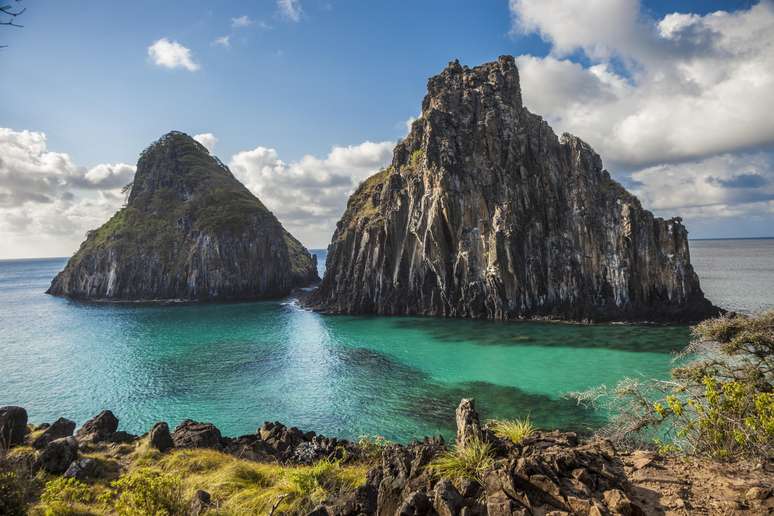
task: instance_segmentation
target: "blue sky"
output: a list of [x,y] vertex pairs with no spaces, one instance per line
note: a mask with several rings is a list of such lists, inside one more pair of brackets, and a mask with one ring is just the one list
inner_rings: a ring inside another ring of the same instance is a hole
[[[558,131],[571,130],[596,147],[611,172],[661,215],[684,215],[693,237],[773,235],[771,129],[763,120],[754,134],[724,138],[714,135],[699,143],[693,138],[667,149],[657,138],[643,146],[635,121],[651,119],[648,104],[658,95],[670,95],[654,78],[663,73],[660,62],[675,62],[674,71],[693,64],[703,74],[718,62],[730,72],[750,68],[741,61],[754,52],[757,64],[770,62],[771,49],[749,41],[729,52],[733,27],[746,23],[765,35],[771,2],[602,0],[588,23],[573,15],[573,0],[557,0],[549,11],[530,0],[379,2],[331,0],[128,2],[22,0],[24,29],[0,27],[0,62],[2,66],[0,126],[6,128],[5,142],[13,140],[20,165],[0,172],[0,235],[17,249],[0,251],[0,256],[65,255],[74,250],[87,227],[97,225],[117,206],[114,183],[129,176],[140,150],[171,128],[212,137],[213,150],[308,246],[325,246],[350,189],[389,157],[391,146],[406,133],[406,120],[418,114],[428,77],[440,71],[451,58],[472,66],[508,53],[519,57],[526,105],[546,117]],[[698,84],[707,91],[696,103],[697,113],[725,110],[717,91],[739,91],[719,78],[702,75]],[[161,39],[188,50],[189,65],[159,66],[148,48]],[[681,185],[666,182],[671,193],[707,185],[706,198],[697,203],[665,200],[657,185],[673,175]],[[54,172],[26,166],[24,160],[48,163],[55,155],[67,162]],[[598,105],[605,122],[594,121],[570,101],[584,97],[589,110]],[[321,206],[315,206],[315,190],[301,191],[309,184],[322,187]],[[615,134],[604,131],[627,117],[632,121]],[[343,177],[353,183],[341,191],[329,187]],[[52,172],[63,177],[62,188],[51,188]],[[718,171],[697,180],[695,175],[714,166]],[[748,189],[738,175],[755,175]],[[712,115],[707,124],[727,125]],[[623,102],[627,96],[638,99],[638,106]],[[596,20],[600,30],[583,33]],[[727,10],[728,19],[708,14]],[[639,39],[623,34],[643,30]],[[28,180],[36,172],[46,180]],[[688,122],[684,133],[697,133]],[[731,106],[744,117],[745,107]],[[619,94],[615,106],[607,99]],[[627,30],[607,33],[614,26]]]

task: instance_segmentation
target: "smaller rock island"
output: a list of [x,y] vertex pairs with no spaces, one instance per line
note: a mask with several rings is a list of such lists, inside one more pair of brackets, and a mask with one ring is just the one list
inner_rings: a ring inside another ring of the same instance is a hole
[[47,293],[79,299],[117,301],[216,301],[245,300],[285,296],[292,290],[318,280],[315,258],[286,230],[272,213],[242,184],[235,178],[227,167],[190,136],[179,131],[171,131],[142,152],[126,205],[98,229],[89,232],[79,249],[53,281]]

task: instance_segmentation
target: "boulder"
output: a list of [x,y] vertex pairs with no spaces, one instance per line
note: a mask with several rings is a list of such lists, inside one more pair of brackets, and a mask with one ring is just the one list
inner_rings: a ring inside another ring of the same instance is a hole
[[212,506],[211,495],[207,491],[201,490],[197,490],[194,495],[190,503],[188,515],[193,516],[198,516],[205,513]]
[[72,462],[64,473],[64,477],[71,477],[83,481],[91,478],[95,478],[99,476],[99,464],[95,459],[89,458],[82,458]]
[[116,431],[108,436],[105,440],[112,443],[130,443],[134,441],[138,438],[137,436],[128,432],[122,431]]
[[0,448],[9,448],[12,446],[23,444],[27,430],[27,423],[28,417],[25,409],[17,406],[5,406],[0,409]]
[[619,489],[612,489],[604,492],[603,495],[604,501],[608,508],[612,513],[617,515],[628,516],[632,515],[632,504],[628,497]]
[[172,434],[172,439],[175,447],[180,448],[211,448],[220,449],[222,446],[222,437],[220,431],[211,423],[201,423],[190,420],[186,420],[177,426]]
[[433,499],[433,505],[439,516],[457,516],[464,503],[464,499],[454,486],[450,480],[445,479],[438,482],[434,488]]
[[396,516],[421,516],[429,514],[432,507],[429,499],[425,493],[420,491],[416,491],[411,493],[406,497],[396,513]]
[[99,442],[108,440],[117,429],[119,421],[117,417],[109,410],[105,410],[86,422],[76,433],[76,438],[80,441]]
[[168,424],[165,422],[158,422],[154,424],[149,433],[149,443],[151,447],[163,452],[164,452],[174,447],[174,443],[170,433]]
[[463,447],[472,440],[482,440],[483,436],[478,414],[475,409],[475,404],[473,399],[462,399],[456,411],[456,420],[457,430],[456,443],[458,447]]
[[61,474],[66,472],[69,467],[78,457],[78,441],[72,437],[63,437],[65,438],[56,439],[52,441],[43,449],[38,458],[38,463],[41,468],[47,472],[53,474]]
[[56,439],[72,436],[76,426],[74,421],[64,418],[59,418],[52,424],[45,429],[44,432],[33,441],[32,446],[37,449],[41,449],[45,448],[47,444]]

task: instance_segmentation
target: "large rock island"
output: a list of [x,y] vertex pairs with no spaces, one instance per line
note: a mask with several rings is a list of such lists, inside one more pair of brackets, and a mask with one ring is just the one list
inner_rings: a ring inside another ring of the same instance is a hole
[[605,171],[600,158],[587,143],[569,134],[558,137],[544,120],[523,107],[518,72],[513,57],[503,56],[494,62],[468,69],[455,61],[429,81],[420,119],[415,121],[408,136],[396,146],[391,166],[366,180],[351,197],[329,247],[326,274],[319,289],[307,300],[311,307],[331,313],[442,316],[498,319],[547,318],[578,320],[698,320],[718,312],[705,298],[690,262],[687,232],[679,218],[665,220],[655,217]]
[[285,230],[273,214],[233,176],[229,169],[190,136],[173,130],[141,153],[127,204],[99,229],[90,232],[80,248],[53,281],[47,293],[82,299],[124,301],[137,300],[191,300],[204,301],[253,299],[286,295],[295,287],[304,286],[318,279],[315,260],[301,244]]

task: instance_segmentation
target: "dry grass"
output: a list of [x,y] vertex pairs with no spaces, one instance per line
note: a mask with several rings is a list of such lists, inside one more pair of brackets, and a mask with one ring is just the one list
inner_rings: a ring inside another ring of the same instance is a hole
[[533,434],[536,430],[529,417],[524,419],[506,420],[491,420],[488,425],[495,435],[503,439],[508,440],[515,444],[520,444],[526,438]]
[[[332,495],[353,490],[365,482],[368,464],[346,464],[325,460],[309,466],[286,466],[274,463],[262,463],[245,460],[214,450],[206,449],[177,450],[165,455],[149,448],[144,440],[136,445],[133,453],[120,457],[111,457],[109,453],[91,452],[90,456],[104,462],[121,463],[122,473],[119,477],[104,478],[87,485],[87,491],[81,490],[82,484],[73,484],[69,491],[59,489],[60,478],[50,477],[43,491],[50,493],[34,507],[32,513],[41,515],[100,514],[137,515],[149,511],[168,515],[184,514],[187,503],[199,489],[210,492],[214,506],[214,514],[226,515],[249,514],[267,514],[276,505],[275,514],[297,514],[309,510]],[[62,498],[55,494],[60,491],[64,493]],[[74,492],[78,493],[77,497],[69,496]]]
[[483,475],[494,466],[493,449],[489,443],[475,439],[468,442],[465,447],[457,447],[438,456],[430,463],[429,468],[436,477],[454,480],[463,479],[474,480],[483,484]]

